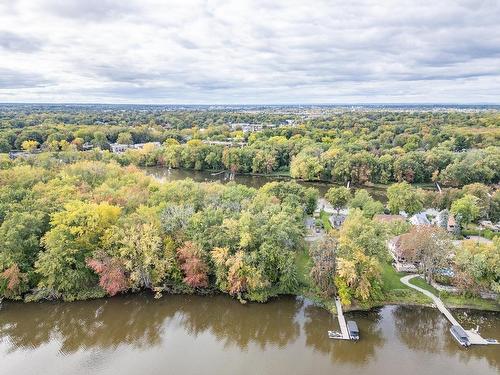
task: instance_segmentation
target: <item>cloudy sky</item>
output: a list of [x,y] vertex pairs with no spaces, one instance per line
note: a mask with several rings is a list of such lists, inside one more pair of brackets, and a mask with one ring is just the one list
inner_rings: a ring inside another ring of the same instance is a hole
[[360,103],[373,102],[500,103],[500,0],[253,0],[0,0],[0,102],[203,103]]

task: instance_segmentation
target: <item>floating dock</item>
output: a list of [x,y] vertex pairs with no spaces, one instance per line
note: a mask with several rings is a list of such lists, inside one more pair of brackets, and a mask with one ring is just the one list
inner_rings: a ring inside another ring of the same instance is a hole
[[470,345],[483,345],[500,344],[497,339],[485,339],[479,334],[478,329],[465,330],[457,320],[453,316],[442,301],[442,300],[429,291],[412,284],[409,281],[414,278],[420,276],[416,275],[409,275],[403,277],[400,279],[402,283],[424,294],[433,300],[434,304],[439,310],[442,314],[443,313],[453,326],[458,326],[462,328],[466,333],[469,339]]
[[328,331],[328,334],[330,338],[334,339],[349,340],[351,339],[349,333],[346,321],[345,319],[340,301],[338,297],[337,298],[336,296],[335,301],[337,312],[337,316],[341,332],[332,331]]

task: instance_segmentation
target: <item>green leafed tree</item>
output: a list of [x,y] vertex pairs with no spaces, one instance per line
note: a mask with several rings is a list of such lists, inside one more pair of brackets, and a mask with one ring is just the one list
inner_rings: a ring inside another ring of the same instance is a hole
[[351,193],[349,189],[345,187],[334,187],[329,189],[325,195],[325,197],[330,204],[337,210],[338,214],[342,208],[346,207],[348,203],[351,198]]
[[66,204],[64,211],[53,214],[50,222],[51,228],[41,240],[45,251],[41,252],[35,264],[36,271],[40,278],[38,287],[47,290],[48,294],[56,296],[61,296],[67,299],[72,299],[82,297],[80,292],[90,289],[96,285],[97,278],[94,272],[87,267],[86,260],[97,252],[109,246],[109,239],[113,227],[116,223],[121,213],[120,208],[106,203],[97,204],[76,201]]
[[474,221],[479,217],[480,213],[480,209],[478,203],[479,199],[472,195],[468,194],[457,200],[452,203],[450,211],[453,215],[459,219],[461,226],[464,226]]
[[414,214],[422,210],[423,206],[422,200],[423,200],[422,196],[419,191],[406,182],[402,182],[391,185],[387,190],[388,208],[393,214],[397,214],[401,211],[403,211],[410,215]]

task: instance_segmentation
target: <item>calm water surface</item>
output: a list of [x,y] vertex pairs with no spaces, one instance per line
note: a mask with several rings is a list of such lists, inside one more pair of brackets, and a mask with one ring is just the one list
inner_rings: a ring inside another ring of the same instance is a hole
[[[35,303],[29,304],[6,302],[0,312],[0,374],[286,374],[454,374],[481,375],[498,374],[500,369],[500,346],[474,347],[466,350],[459,347],[448,332],[449,324],[434,308],[390,306],[369,312],[347,313],[348,317],[357,320],[361,333],[361,341],[354,343],[327,339],[327,329],[338,329],[337,323],[329,313],[301,298],[283,297],[265,304],[242,304],[225,296],[202,297],[198,296],[165,296],[157,301],[148,295],[132,295],[99,300],[68,303]],[[500,314],[461,312],[456,315],[467,328],[479,324],[485,336],[500,338]]]
[[[198,182],[220,182],[224,183],[229,182],[228,173],[214,175],[210,172],[206,171],[200,171],[176,169],[170,169],[163,167],[150,167],[144,169],[146,173],[162,181],[172,181],[190,178]],[[287,177],[266,176],[236,175],[234,181],[237,183],[256,188],[260,188],[267,183],[274,181],[286,181],[291,179]],[[296,181],[303,186],[313,187],[319,190],[321,197],[325,194],[330,187],[339,186],[331,183],[322,182]],[[386,192],[386,188],[381,185],[376,187],[361,187],[370,192],[373,198],[383,202],[387,202]]]

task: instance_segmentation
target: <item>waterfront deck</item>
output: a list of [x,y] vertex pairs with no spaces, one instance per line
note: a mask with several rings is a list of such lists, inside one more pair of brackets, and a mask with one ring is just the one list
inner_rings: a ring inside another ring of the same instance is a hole
[[400,279],[402,283],[422,293],[431,298],[435,305],[445,316],[450,322],[453,325],[462,327],[467,334],[471,345],[483,345],[500,344],[497,340],[491,339],[486,339],[480,336],[478,330],[471,329],[466,331],[457,320],[453,316],[441,299],[429,291],[426,290],[410,283],[410,280],[416,277],[419,277],[419,275],[407,275]]
[[350,337],[346,321],[343,312],[342,308],[341,303],[338,297],[337,298],[336,296],[335,301],[337,312],[337,316],[341,333],[337,332],[331,331],[328,332],[330,338],[337,339],[346,340],[350,340]]
[[339,297],[336,297],[335,300],[337,310],[337,314],[342,336],[343,339],[348,340],[350,339],[346,321],[343,312]]

